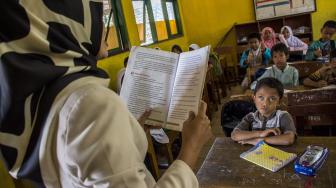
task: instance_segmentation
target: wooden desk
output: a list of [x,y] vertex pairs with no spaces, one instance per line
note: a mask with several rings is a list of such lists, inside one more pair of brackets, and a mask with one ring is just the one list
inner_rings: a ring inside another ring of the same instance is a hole
[[304,187],[310,183],[312,183],[312,187],[316,188],[321,187],[329,188],[336,187],[336,137],[299,137],[294,145],[286,147],[276,147],[285,151],[299,154],[303,152],[307,145],[314,144],[328,147],[330,151],[327,161],[322,167],[315,178],[309,178],[305,176],[296,174],[294,172],[293,162],[289,164],[277,172],[274,173],[247,161],[239,157],[241,153],[247,150],[253,146],[243,146],[234,142],[230,138],[220,137],[215,139],[215,141],[204,162],[197,174],[197,177],[202,188],[238,187],[254,187],[258,188],[267,187],[271,187],[275,188],[282,187]]
[[324,65],[320,62],[308,61],[298,61],[296,62],[292,62],[287,64],[294,67],[298,70],[299,74],[299,78],[301,79],[307,77],[311,74],[313,73],[323,66]]
[[304,128],[309,126],[326,125],[330,126],[332,125],[336,125],[336,89],[316,89],[310,90],[298,91],[287,93],[287,100],[288,98],[287,108],[288,112],[292,115],[299,134],[304,134]]

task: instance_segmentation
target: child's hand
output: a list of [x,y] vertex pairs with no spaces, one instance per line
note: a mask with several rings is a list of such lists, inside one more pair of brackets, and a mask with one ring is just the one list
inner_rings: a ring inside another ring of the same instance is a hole
[[281,133],[281,132],[279,128],[270,128],[272,129],[267,129],[261,132],[259,136],[259,137],[263,138],[269,136],[270,134],[274,134],[274,136],[282,134]]
[[328,82],[324,80],[320,80],[319,82],[318,80],[318,87],[324,87],[328,85]]
[[265,51],[266,47],[264,43],[262,42],[260,46],[260,47],[263,53]]
[[253,60],[254,59],[253,56],[252,51],[251,53],[250,51],[247,59],[247,62],[245,63],[250,64]]
[[315,56],[320,57],[322,57],[322,52],[320,48],[319,47],[316,51],[315,49],[314,55],[315,53]]

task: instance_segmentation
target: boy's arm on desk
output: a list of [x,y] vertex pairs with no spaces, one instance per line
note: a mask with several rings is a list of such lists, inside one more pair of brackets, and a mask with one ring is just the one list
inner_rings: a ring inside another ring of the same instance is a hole
[[[241,144],[248,144],[255,145],[260,141],[262,140],[267,143],[273,145],[289,145],[293,144],[295,140],[295,136],[294,132],[290,131],[280,135],[266,137],[262,138],[258,137],[248,139],[236,140],[232,137],[233,140],[237,141]],[[251,132],[249,133],[258,132],[256,131],[243,131],[246,132]],[[242,131],[237,131],[240,132]]]
[[279,135],[266,137],[264,138],[264,142],[265,142],[272,145],[290,145],[294,143],[295,139],[295,133],[291,131],[288,131],[283,134]]
[[260,138],[260,135],[262,131],[246,131],[238,129],[234,129],[234,130],[231,135],[232,140],[237,141],[247,140],[256,138]]

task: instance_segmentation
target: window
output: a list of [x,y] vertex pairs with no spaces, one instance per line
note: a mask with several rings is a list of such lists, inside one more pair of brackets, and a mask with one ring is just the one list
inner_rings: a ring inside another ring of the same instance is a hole
[[146,45],[165,40],[173,38],[182,34],[182,31],[177,2],[176,0],[132,0],[135,18],[138,29],[139,37],[142,45]]
[[106,34],[105,37],[105,41],[107,42],[108,46],[109,55],[115,54],[129,49],[128,37],[127,36],[126,27],[123,15],[121,9],[122,11],[121,3],[120,5],[121,0],[103,0],[103,20]]

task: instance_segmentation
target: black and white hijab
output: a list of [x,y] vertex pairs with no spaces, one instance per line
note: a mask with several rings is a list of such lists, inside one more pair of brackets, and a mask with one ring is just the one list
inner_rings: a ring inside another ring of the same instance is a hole
[[0,157],[4,160],[11,175],[16,178],[27,178],[42,184],[41,172],[39,161],[39,147],[42,131],[46,128],[45,121],[55,97],[71,82],[87,76],[92,76],[105,79],[107,75],[101,70],[96,67],[96,56],[99,50],[102,34],[102,18],[103,8],[102,0],[0,0],[0,7],[0,95]]

